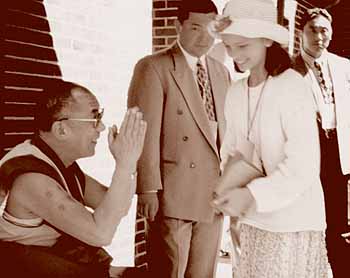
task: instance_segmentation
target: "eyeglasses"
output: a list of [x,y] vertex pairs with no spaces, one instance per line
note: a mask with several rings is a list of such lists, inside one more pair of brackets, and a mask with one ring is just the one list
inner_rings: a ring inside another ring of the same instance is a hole
[[100,124],[102,122],[102,118],[104,113],[104,108],[102,108],[95,114],[94,118],[71,118],[67,117],[55,120],[58,121],[63,121],[65,120],[72,121],[91,122],[94,122],[94,128],[97,128]]

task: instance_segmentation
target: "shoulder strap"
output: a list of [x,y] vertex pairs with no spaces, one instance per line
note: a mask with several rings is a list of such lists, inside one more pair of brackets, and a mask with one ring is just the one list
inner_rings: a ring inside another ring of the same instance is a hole
[[68,167],[65,166],[62,161],[58,155],[45,141],[40,138],[40,136],[36,136],[31,140],[31,144],[36,147],[40,151],[41,151],[50,162],[43,160],[51,165],[50,161],[55,165],[53,166],[58,172],[61,178],[66,190],[71,194],[73,198],[82,203],[84,203],[85,179],[84,175],[79,167],[76,162]]
[[[0,167],[0,189],[5,191],[7,193],[11,188],[16,178],[23,174],[28,173],[39,173],[43,174],[52,178],[59,183],[63,190],[66,190],[62,179],[55,168],[43,160],[38,158],[33,155],[24,155],[12,158],[3,163]],[[77,163],[74,163],[71,170],[75,172],[79,181],[83,188],[85,187],[85,177],[83,173]],[[54,229],[66,238],[66,237],[70,238],[72,237],[65,233],[45,220],[44,219],[44,223]]]
[[[40,173],[48,176],[57,181],[64,190],[65,190],[64,184],[56,169],[46,162],[32,155],[25,155],[12,158],[3,163],[0,167],[0,189],[4,189],[6,192],[10,190],[16,178],[25,173]],[[51,227],[61,234],[60,240],[55,245],[53,250],[61,255],[73,260],[80,262],[90,263],[96,266],[96,264],[108,267],[112,259],[102,248],[93,247],[86,244],[77,239],[76,239],[44,220],[45,224]],[[85,177],[78,164],[73,163],[70,170],[75,173],[78,180],[83,189],[85,186]]]
[[64,189],[63,183],[59,175],[55,169],[50,165],[43,160],[39,159],[32,155],[25,155],[23,156],[18,156],[10,159],[3,163],[0,168],[0,187],[6,192],[11,189],[13,183],[15,179],[19,176],[23,174],[32,172],[35,173],[41,173],[50,177],[57,181]]

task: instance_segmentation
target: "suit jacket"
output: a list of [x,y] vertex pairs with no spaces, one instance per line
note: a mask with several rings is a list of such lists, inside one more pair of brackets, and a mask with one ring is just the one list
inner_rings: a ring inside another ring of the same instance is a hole
[[[338,145],[342,171],[344,175],[350,173],[350,64],[349,60],[331,53],[328,53],[328,62],[334,89],[337,129]],[[299,54],[294,59],[294,69],[301,73],[306,79],[311,78],[309,74],[313,74],[311,69],[308,69],[301,55]],[[320,89],[318,85],[313,83],[311,85],[313,93],[316,94]]]
[[143,113],[148,126],[145,140],[144,149],[138,164],[138,193],[146,192],[152,190],[159,190],[160,204],[160,209],[165,216],[196,221],[210,222],[213,218],[214,212],[210,204],[213,189],[220,174],[220,166],[219,146],[223,138],[225,128],[225,124],[223,112],[225,95],[230,82],[229,74],[224,66],[212,58],[207,57],[207,63],[208,73],[211,83],[218,124],[218,137],[216,142],[210,128],[209,123],[197,85],[192,72],[179,46],[176,44],[167,50],[143,58],[136,64],[129,90],[128,101],[128,107],[137,105]]

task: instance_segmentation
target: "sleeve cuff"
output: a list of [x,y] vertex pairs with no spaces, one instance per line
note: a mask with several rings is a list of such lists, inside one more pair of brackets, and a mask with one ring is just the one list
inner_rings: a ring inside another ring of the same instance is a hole
[[270,191],[266,189],[266,188],[263,184],[263,178],[258,178],[249,183],[247,186],[254,198],[256,207],[256,211],[261,213],[265,212],[269,212],[273,210],[274,205],[272,204],[274,203],[271,197],[271,195]]

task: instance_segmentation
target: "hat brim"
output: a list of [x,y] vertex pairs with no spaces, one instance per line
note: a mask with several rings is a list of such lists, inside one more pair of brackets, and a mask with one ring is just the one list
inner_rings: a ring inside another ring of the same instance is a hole
[[287,29],[279,24],[261,20],[251,19],[233,19],[232,23],[226,28],[223,31],[219,32],[216,31],[211,27],[210,33],[214,35],[217,39],[222,39],[222,35],[229,34],[234,35],[238,35],[243,36],[249,38],[265,38],[270,39],[279,43],[283,45],[288,45],[289,39],[289,33]]

